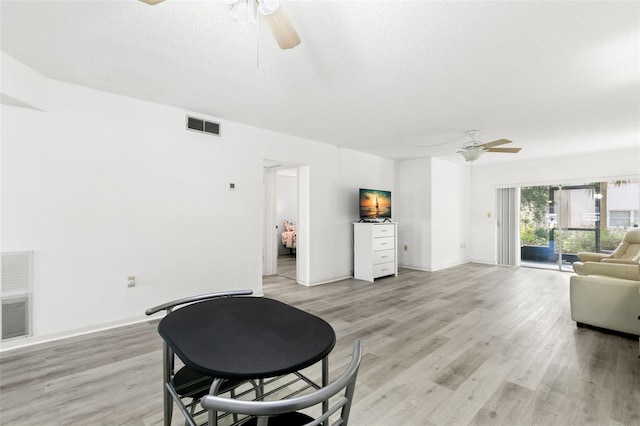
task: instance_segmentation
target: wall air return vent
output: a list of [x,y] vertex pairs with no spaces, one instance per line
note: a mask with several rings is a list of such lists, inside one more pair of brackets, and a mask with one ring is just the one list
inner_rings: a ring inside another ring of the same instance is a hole
[[208,134],[220,136],[220,124],[218,123],[203,120],[198,118],[187,116],[187,129],[190,130]]
[[32,265],[33,251],[13,252],[2,253],[1,270],[2,281],[0,291],[0,301],[2,340],[24,337],[31,335],[31,324],[32,316],[31,309]]

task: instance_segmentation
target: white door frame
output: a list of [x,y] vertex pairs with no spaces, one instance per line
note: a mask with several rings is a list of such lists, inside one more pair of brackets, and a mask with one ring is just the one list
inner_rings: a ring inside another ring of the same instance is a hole
[[297,168],[297,185],[298,189],[297,200],[298,207],[296,255],[296,282],[309,286],[310,278],[309,234],[310,224],[309,192],[310,186],[310,167],[264,159],[264,203],[265,209],[263,223],[263,275],[272,275],[277,273],[277,256],[278,252],[277,235],[281,230],[276,222],[277,198],[277,183],[276,174],[278,169]]
[[265,208],[263,222],[263,256],[262,275],[273,275],[277,273],[277,229],[275,229],[276,215],[276,197],[277,193],[276,178],[276,168],[264,167],[263,176],[264,198],[264,204]]

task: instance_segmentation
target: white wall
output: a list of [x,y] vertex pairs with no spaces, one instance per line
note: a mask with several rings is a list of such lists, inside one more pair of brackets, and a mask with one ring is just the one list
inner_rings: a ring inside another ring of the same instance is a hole
[[[329,217],[323,217],[318,208],[323,204],[327,204],[330,211],[343,212],[349,225],[347,229],[341,226],[331,227],[329,222],[323,231],[327,240],[335,243],[336,247],[349,246],[349,256],[345,257],[329,249],[326,255],[330,257],[330,262],[335,262],[334,268],[339,265],[340,270],[348,269],[350,278],[353,272],[353,234],[352,223],[359,221],[359,188],[365,188],[392,191],[392,221],[398,211],[394,209],[396,197],[394,189],[395,162],[392,160],[347,149],[338,149],[337,162],[333,163],[334,167],[326,170],[327,175],[332,175],[338,179],[330,185],[325,187],[325,191],[318,193],[317,204],[312,204],[312,213],[318,226],[323,227],[326,220],[330,220],[333,213],[329,213]],[[326,164],[332,164],[328,160]]]
[[468,167],[434,158],[422,158],[402,161],[397,164],[396,186],[399,197],[400,216],[398,218],[398,245],[399,265],[422,270],[434,271],[466,262],[470,240],[469,233]]
[[0,99],[3,104],[35,109],[38,110],[46,110],[47,104],[47,82],[40,74],[29,68],[4,52],[0,52],[0,62],[2,65],[2,71],[0,74]]
[[[210,117],[222,123],[222,138],[184,130],[185,111],[51,80],[47,80],[47,113],[2,104],[1,251],[34,250],[34,335],[43,336],[65,333],[141,319],[145,309],[161,302],[198,293],[245,288],[261,293],[263,190],[263,160],[268,157],[303,166],[308,180],[308,267],[304,272],[306,284],[311,285],[350,276],[352,267],[351,223],[357,216],[357,202],[353,197],[364,176],[374,176],[372,185],[392,188],[394,164],[391,160]],[[136,288],[126,288],[126,277],[136,275]],[[226,190],[228,182],[236,183],[236,190]]]
[[470,208],[469,191],[469,180],[468,167],[437,159],[433,159],[432,163],[431,200],[432,207],[431,244],[432,249],[431,264],[431,270],[437,270],[464,263],[468,260],[468,251],[470,243],[469,230],[469,212]]
[[[399,205],[397,218],[398,222],[398,265],[423,270],[431,270],[432,213],[431,194],[432,183],[431,168],[432,159],[426,158],[399,161],[397,165],[396,180],[397,196],[394,201]],[[403,250],[406,244],[407,250]]]
[[471,211],[471,259],[478,262],[494,264],[496,260],[495,189],[501,187],[512,187],[553,184],[567,184],[635,178],[640,177],[640,145],[638,148],[621,151],[614,151],[583,155],[575,155],[535,161],[522,162],[516,161],[500,164],[483,165],[481,161],[474,164],[471,178],[472,200]]

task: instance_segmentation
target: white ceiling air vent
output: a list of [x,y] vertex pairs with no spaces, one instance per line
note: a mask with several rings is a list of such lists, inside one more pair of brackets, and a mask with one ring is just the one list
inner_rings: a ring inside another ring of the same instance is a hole
[[220,136],[220,124],[218,123],[203,120],[198,118],[187,116],[187,121],[186,126],[188,130]]

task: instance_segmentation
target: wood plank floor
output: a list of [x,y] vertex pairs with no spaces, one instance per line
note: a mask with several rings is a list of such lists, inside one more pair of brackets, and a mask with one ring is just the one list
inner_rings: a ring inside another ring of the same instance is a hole
[[296,267],[296,253],[278,254],[277,265],[277,275],[294,280],[296,280],[296,274],[297,276]]
[[[577,329],[569,314],[568,274],[554,271],[469,264],[433,273],[401,270],[399,276],[378,280],[375,284],[350,280],[308,288],[280,276],[264,278],[264,294],[320,316],[330,322],[337,332],[338,343],[330,358],[332,377],[342,371],[349,357],[353,339],[363,339],[364,352],[351,419],[351,425],[640,425],[640,363],[637,340],[589,329]],[[2,353],[0,357],[0,423],[8,425],[157,425],[162,423],[161,344],[155,321]],[[183,424],[176,415],[173,424]]]

